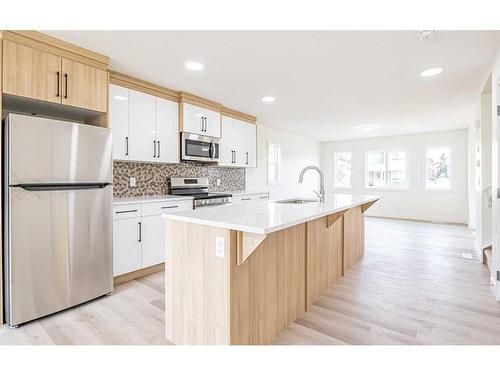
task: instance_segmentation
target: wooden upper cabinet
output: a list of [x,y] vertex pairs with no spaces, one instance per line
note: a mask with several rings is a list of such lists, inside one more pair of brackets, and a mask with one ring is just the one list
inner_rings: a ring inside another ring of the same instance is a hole
[[61,58],[57,56],[19,44],[5,40],[3,43],[3,93],[56,103],[61,103],[60,79],[61,75]]
[[62,80],[61,84],[63,93],[62,98],[62,104],[103,112],[107,112],[107,85],[108,87],[107,71],[74,61],[62,58]]
[[7,40],[3,40],[3,93],[71,106],[99,112],[107,112],[108,72],[100,68],[43,51],[44,50]]

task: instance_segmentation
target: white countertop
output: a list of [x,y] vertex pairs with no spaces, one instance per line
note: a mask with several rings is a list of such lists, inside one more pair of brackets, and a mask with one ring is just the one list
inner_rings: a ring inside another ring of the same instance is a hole
[[276,203],[276,201],[260,201],[241,204],[236,204],[213,207],[208,207],[196,210],[176,213],[163,214],[162,218],[192,223],[212,226],[258,234],[267,234],[309,221],[359,205],[380,199],[380,195],[333,194],[326,197],[325,203],[316,202],[301,204],[294,204]]
[[167,201],[172,201],[191,200],[194,198],[190,196],[166,195],[153,195],[151,196],[138,196],[132,197],[114,198],[113,205],[132,204],[149,203]]

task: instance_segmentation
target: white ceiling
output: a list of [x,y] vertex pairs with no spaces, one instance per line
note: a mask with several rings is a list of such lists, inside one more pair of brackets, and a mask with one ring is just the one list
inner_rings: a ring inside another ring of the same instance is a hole
[[[473,123],[475,96],[479,91],[500,43],[500,31],[438,31],[432,40],[420,40],[415,31],[48,31],[51,35],[110,56],[110,68],[173,89],[186,91],[221,103],[225,106],[258,116],[258,123],[313,137],[322,141],[464,128]],[[444,67],[442,75],[423,79],[419,74],[422,70],[436,66]],[[206,68],[200,72],[187,71],[183,65],[186,60],[202,61]],[[276,96],[275,103],[262,103],[260,98],[266,95]],[[365,131],[356,128],[366,124],[375,124],[377,129]]]

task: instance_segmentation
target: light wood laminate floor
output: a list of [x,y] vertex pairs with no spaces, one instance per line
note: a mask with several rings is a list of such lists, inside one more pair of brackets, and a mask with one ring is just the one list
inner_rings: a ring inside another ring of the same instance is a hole
[[[364,259],[321,296],[308,311],[277,338],[276,344],[500,344],[500,304],[496,302],[488,282],[489,276],[485,266],[480,263],[473,252],[473,240],[471,232],[467,228],[459,226],[367,218],[366,229],[366,250]],[[161,272],[117,287],[112,295],[22,326],[14,330],[0,326],[0,344],[169,344],[164,337],[164,274]],[[473,253],[474,260],[462,259],[462,253]]]

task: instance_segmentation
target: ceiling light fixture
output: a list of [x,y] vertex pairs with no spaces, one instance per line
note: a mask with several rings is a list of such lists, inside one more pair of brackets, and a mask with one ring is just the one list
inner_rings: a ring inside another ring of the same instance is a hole
[[264,102],[273,102],[275,101],[275,97],[271,96],[265,96],[260,99]]
[[117,100],[123,101],[127,101],[128,99],[127,97],[119,95],[115,95],[113,98]]
[[443,68],[439,67],[433,67],[435,68],[430,68],[425,70],[420,73],[420,76],[424,77],[428,77],[435,76],[443,72]]
[[195,71],[199,71],[204,69],[204,65],[200,62],[194,61],[189,61],[185,62],[185,67],[190,70]]

